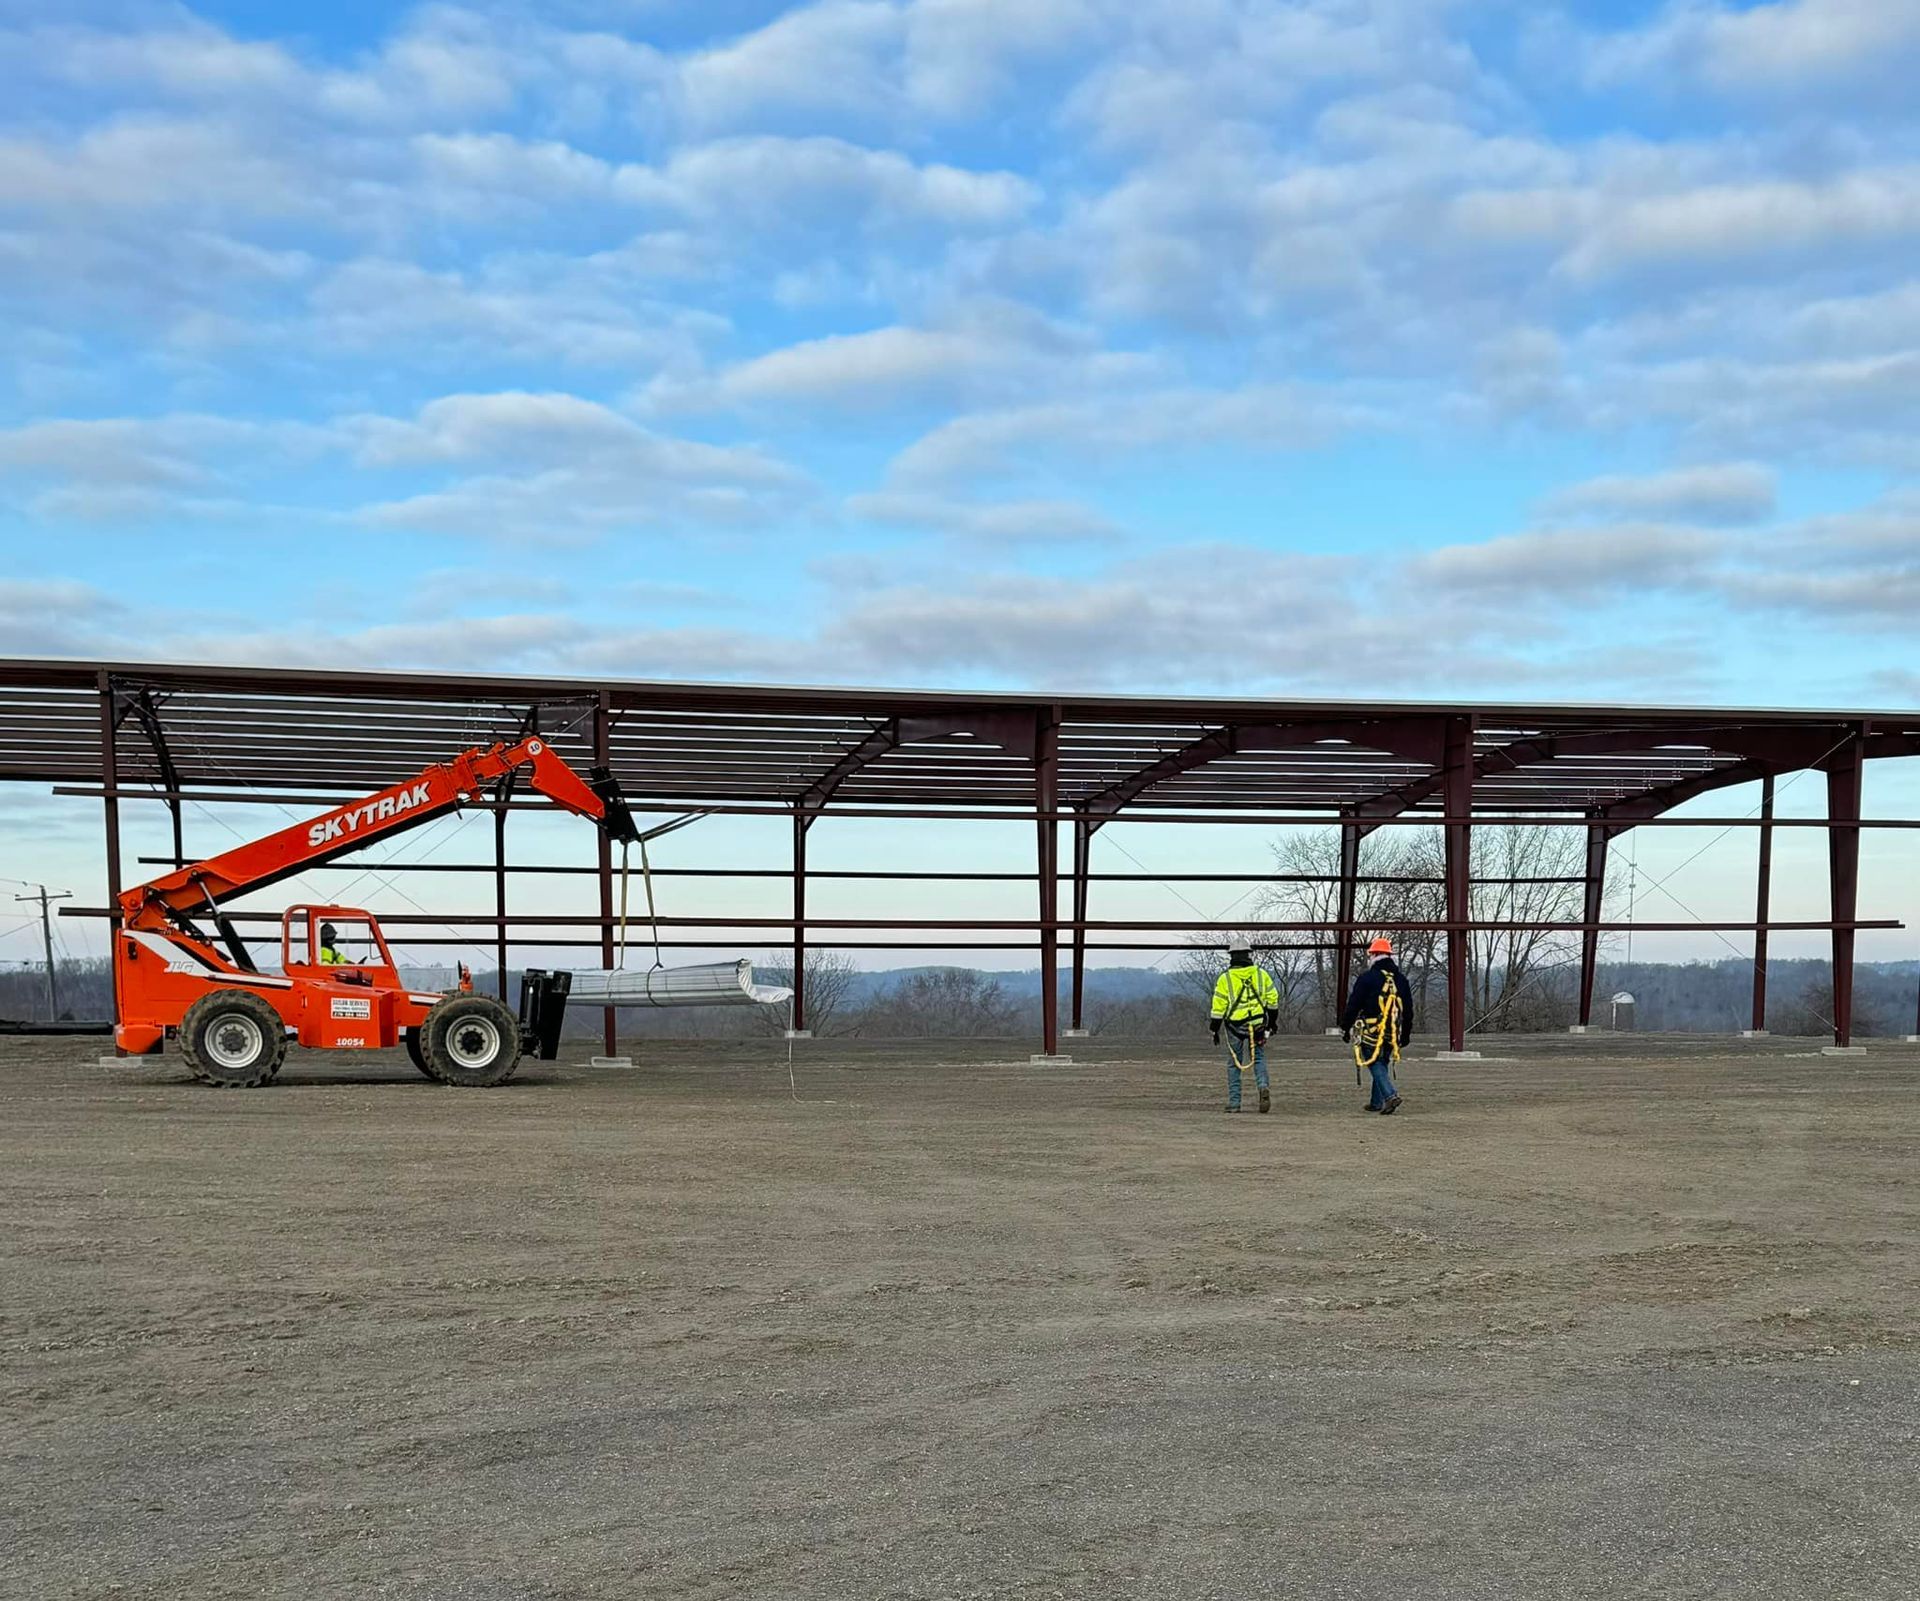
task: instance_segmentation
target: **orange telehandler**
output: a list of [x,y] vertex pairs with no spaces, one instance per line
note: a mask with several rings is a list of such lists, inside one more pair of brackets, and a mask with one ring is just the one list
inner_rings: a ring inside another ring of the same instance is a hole
[[[595,768],[585,780],[540,736],[464,753],[361,800],[122,893],[112,949],[118,1048],[130,1056],[156,1053],[171,1034],[196,1077],[220,1087],[252,1087],[269,1081],[282,1066],[289,1032],[304,1046],[337,1049],[385,1049],[403,1041],[420,1071],[447,1084],[479,1087],[504,1083],[528,1050],[550,1060],[556,1051],[571,975],[535,969],[523,976],[518,1018],[499,1000],[474,993],[464,968],[457,992],[420,994],[404,985],[375,918],[363,909],[301,904],[283,913],[279,973],[262,972],[221,905],[458,808],[509,775],[523,773],[533,789],[595,823],[617,843],[638,838],[632,816],[609,770]],[[193,920],[204,914],[219,936],[218,946]]]

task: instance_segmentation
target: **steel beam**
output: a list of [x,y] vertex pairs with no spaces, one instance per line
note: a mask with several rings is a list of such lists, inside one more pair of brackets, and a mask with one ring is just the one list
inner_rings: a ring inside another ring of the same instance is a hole
[[1058,823],[1052,819],[1059,807],[1059,717],[1057,708],[1049,708],[1035,716],[1034,758],[1038,888],[1040,921],[1039,940],[1043,1053],[1050,1056],[1058,1051],[1058,858]]
[[963,732],[1016,755],[1035,755],[1032,717],[988,710],[955,714],[895,717],[873,729],[800,794],[796,803],[804,812],[823,809],[834,793],[858,772],[890,752],[910,744],[938,740]]
[[1776,778],[1770,774],[1762,780],[1756,890],[1756,920],[1751,1029],[1757,1034],[1767,1030],[1767,972],[1774,832],[1771,826],[1775,812]]
[[[615,963],[614,942],[614,905],[611,839],[604,830],[596,830],[596,840],[602,961],[604,969],[612,969]],[[599,766],[611,766],[612,697],[603,688],[598,694],[592,720],[593,761]],[[603,1041],[605,1054],[610,1057],[617,1055],[617,1011],[613,1006],[603,1007]]]
[[1438,755],[1439,733],[1431,716],[1370,719],[1345,718],[1225,725],[1082,800],[1095,826],[1161,783],[1230,756],[1306,749],[1331,740],[1365,751],[1379,751],[1430,764]]
[[1087,942],[1086,922],[1089,909],[1090,849],[1094,826],[1089,820],[1078,820],[1073,826],[1072,893],[1072,916],[1076,925],[1073,931],[1070,1028],[1076,1032],[1084,1029],[1084,988]]
[[[1831,895],[1830,916],[1836,925],[1852,923],[1857,915],[1860,835],[1856,828],[1830,830],[1828,836]],[[1864,727],[1859,735],[1826,761],[1829,820],[1857,821],[1861,813],[1864,766]],[[1832,975],[1835,1045],[1845,1047],[1852,1043],[1856,932],[1851,926],[1836,926],[1832,932]]]
[[1446,814],[1456,820],[1445,824],[1445,862],[1447,918],[1452,927],[1447,938],[1449,1035],[1449,1050],[1456,1053],[1465,1050],[1468,965],[1468,936],[1464,929],[1471,915],[1471,821],[1474,775],[1473,756],[1474,722],[1470,716],[1448,719],[1442,765]]
[[[1604,905],[1605,879],[1608,860],[1608,845],[1612,830],[1603,825],[1591,825],[1587,831],[1586,864],[1583,893],[1583,921],[1594,926],[1600,922]],[[1597,927],[1590,927],[1582,933],[1582,946],[1578,1022],[1583,1027],[1590,1027],[1601,935]]]
[[806,899],[807,883],[807,836],[812,820],[805,812],[796,811],[793,821],[792,903],[793,909],[792,992],[789,1027],[797,1032],[808,1028],[805,968],[807,953]]
[[[122,887],[122,868],[118,789],[117,719],[113,684],[109,674],[103,669],[96,675],[99,709],[100,764],[105,795],[103,810],[110,947],[119,926],[119,898]],[[120,1017],[119,963],[110,964],[116,977],[113,987],[114,1022]]]
[[1363,830],[1356,822],[1344,821],[1340,824],[1337,919],[1338,923],[1333,1008],[1336,1016],[1344,1006],[1352,978],[1359,871],[1359,851]]

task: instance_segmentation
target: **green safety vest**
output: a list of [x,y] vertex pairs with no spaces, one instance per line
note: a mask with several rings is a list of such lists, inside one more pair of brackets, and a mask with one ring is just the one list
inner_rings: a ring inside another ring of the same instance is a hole
[[1266,1012],[1279,1010],[1278,992],[1272,976],[1258,965],[1229,968],[1215,983],[1210,1016],[1230,1022],[1249,1022],[1263,1017]]

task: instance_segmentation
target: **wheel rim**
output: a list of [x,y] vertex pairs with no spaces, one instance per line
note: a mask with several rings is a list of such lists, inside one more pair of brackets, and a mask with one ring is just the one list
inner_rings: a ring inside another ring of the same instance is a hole
[[501,1033],[492,1021],[482,1017],[471,1017],[457,1020],[446,1034],[446,1050],[457,1066],[472,1069],[486,1068],[493,1063],[501,1052]]
[[231,1069],[243,1069],[253,1066],[264,1052],[265,1035],[257,1021],[238,1012],[218,1016],[206,1031],[205,1048],[208,1056],[216,1065]]

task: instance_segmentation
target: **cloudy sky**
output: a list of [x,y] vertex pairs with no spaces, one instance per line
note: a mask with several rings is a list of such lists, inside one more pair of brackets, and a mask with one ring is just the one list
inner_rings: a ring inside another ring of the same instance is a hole
[[1920,582],[1920,9],[1915,0],[1584,6],[1436,0],[741,0],[289,6],[271,0],[0,0],[0,635],[8,652],[867,682],[1872,703],[1920,703],[1911,639]]
[[[419,7],[270,0],[0,0],[0,652],[864,683],[1888,706],[1920,705],[1920,99],[1920,0],[1568,5],[1501,0],[485,0]],[[1752,841],[1631,835],[1671,883],[1641,914],[1747,916]],[[94,809],[42,800],[12,807],[0,872],[97,883]],[[1876,915],[1909,911],[1920,886],[1907,835],[1874,838]],[[1817,839],[1788,846],[1781,916],[1825,914]],[[1142,866],[1226,867],[1235,848],[1126,833]],[[1869,809],[1911,812],[1914,776],[1874,773]],[[1170,891],[1145,889],[1107,914],[1184,915]],[[1021,867],[1026,836],[968,847]],[[1726,956],[1728,940],[1700,935],[1662,953]],[[32,927],[0,928],[6,953],[32,956]],[[235,822],[192,819],[211,848]],[[1817,781],[1785,803],[1818,811]],[[1866,954],[1911,955],[1905,934]]]

